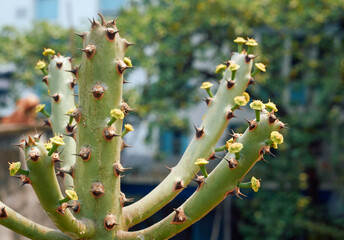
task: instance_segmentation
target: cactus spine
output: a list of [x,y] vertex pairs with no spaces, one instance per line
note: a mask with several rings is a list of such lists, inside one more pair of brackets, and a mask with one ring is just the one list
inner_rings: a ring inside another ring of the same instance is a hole
[[[121,191],[120,186],[121,173],[126,169],[121,166],[120,153],[125,144],[122,138],[134,128],[128,123],[122,131],[123,120],[131,108],[122,100],[123,75],[125,70],[131,67],[131,60],[125,57],[126,48],[132,44],[125,39],[121,38],[115,20],[107,21],[99,14],[101,21],[91,20],[91,31],[79,34],[83,41],[83,55],[81,64],[71,70],[69,59],[54,55],[49,66],[49,74],[42,80],[49,85],[49,92],[53,95],[51,121],[55,137],[44,146],[39,136],[29,137],[21,145],[25,151],[28,161],[28,171],[20,170],[20,164],[10,164],[10,175],[19,174],[23,184],[28,183],[32,185],[43,207],[60,231],[47,229],[19,215],[15,215],[11,209],[0,202],[0,223],[28,237],[44,239],[137,239],[138,237],[146,239],[167,239],[186,228],[205,215],[230,194],[241,198],[240,188],[251,187],[257,192],[261,182],[254,177],[247,183],[240,182],[257,161],[262,160],[265,153],[283,142],[283,137],[278,131],[285,126],[275,115],[277,108],[272,102],[265,104],[256,100],[250,105],[255,111],[257,119],[249,121],[248,129],[242,134],[234,133],[224,146],[216,148],[217,143],[236,110],[249,102],[249,96],[245,91],[248,85],[254,82],[251,73],[255,56],[246,52],[242,46],[245,42],[250,53],[257,44],[253,39],[245,40],[241,38],[235,40],[239,45],[239,51],[232,54],[231,60],[217,67],[216,72],[223,72],[223,77],[215,94],[211,90],[212,84],[206,82],[201,85],[210,96],[206,99],[208,109],[201,125],[195,128],[195,135],[180,161],[171,171],[169,175],[149,194],[135,203],[124,207],[125,202],[129,201]],[[180,193],[193,179],[199,186],[193,195],[182,205],[172,211],[170,215],[148,228],[133,232],[128,229],[154,214]],[[71,176],[65,180],[66,196],[62,194],[55,175],[54,166],[60,159],[59,151],[64,147],[63,166],[59,173],[67,173]],[[221,151],[228,151],[213,171],[208,174],[206,164],[217,157],[215,153]],[[70,72],[76,76],[79,87],[79,106],[75,108],[71,90],[68,86],[76,84]],[[75,136],[76,146],[73,138],[62,139],[61,132],[67,131],[66,135]],[[38,68],[46,73],[44,65],[40,62]],[[18,224],[23,224],[24,231],[18,229]],[[37,109],[45,114],[42,109],[40,105]],[[194,176],[200,169],[202,174]],[[78,127],[71,124],[74,120]]]

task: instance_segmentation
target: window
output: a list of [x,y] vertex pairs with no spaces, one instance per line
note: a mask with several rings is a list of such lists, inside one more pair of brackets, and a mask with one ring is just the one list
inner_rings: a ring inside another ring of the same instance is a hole
[[56,0],[37,0],[36,3],[36,19],[41,20],[57,20],[58,14],[58,1]]
[[118,12],[124,5],[124,0],[100,0],[100,11],[104,16],[108,16],[115,17],[118,13]]

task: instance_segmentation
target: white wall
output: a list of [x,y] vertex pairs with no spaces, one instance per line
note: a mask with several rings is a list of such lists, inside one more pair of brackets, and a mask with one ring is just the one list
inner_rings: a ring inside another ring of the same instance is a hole
[[0,27],[1,27],[5,25],[13,25],[18,27],[29,28],[34,19],[34,0],[0,0]]

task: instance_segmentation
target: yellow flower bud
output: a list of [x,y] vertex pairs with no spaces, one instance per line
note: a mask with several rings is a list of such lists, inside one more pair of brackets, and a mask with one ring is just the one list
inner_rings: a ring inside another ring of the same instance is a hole
[[242,150],[243,146],[243,144],[234,142],[235,143],[231,143],[228,149],[229,152],[232,153],[238,153]]
[[229,68],[231,71],[235,71],[239,69],[241,67],[237,64],[234,63],[230,65]]
[[265,108],[271,112],[272,111],[277,112],[278,110],[276,106],[273,102],[272,103],[269,98],[269,101],[269,102],[265,104]]
[[55,55],[55,51],[53,49],[49,48],[44,48],[44,50],[42,54],[43,54],[44,56]]
[[210,162],[203,158],[198,158],[196,162],[193,164],[199,166],[203,166],[209,163]]
[[225,70],[226,70],[227,66],[223,64],[220,64],[216,66],[216,68],[215,73],[219,73]]
[[54,136],[56,137],[50,138],[50,141],[54,144],[58,146],[62,145],[66,145],[65,144],[63,140],[63,138],[58,135]]
[[44,60],[39,60],[36,64],[35,69],[44,69],[46,66],[46,62],[45,64]]
[[21,167],[21,163],[19,162],[11,162],[13,163],[9,163],[9,166],[10,176],[12,176],[16,175],[19,170]]
[[35,111],[36,113],[40,112],[44,109],[45,105],[46,104],[39,104],[38,106],[37,104]]
[[240,44],[245,43],[246,43],[246,40],[245,39],[241,37],[237,37],[234,41],[236,43],[242,43]]
[[260,182],[260,180],[259,180],[254,177],[252,177],[251,180],[251,185],[252,189],[256,192],[258,191],[261,185]]
[[124,125],[125,129],[129,132],[132,131],[134,131],[134,129],[132,125],[130,124],[126,124]]
[[125,118],[124,117],[124,113],[119,109],[112,109],[110,112],[111,117],[115,118],[116,120],[121,119]]
[[246,100],[245,96],[236,96],[234,99],[235,104],[237,104],[239,106],[245,106],[247,104],[247,100]]
[[262,101],[258,100],[254,100],[251,104],[250,102],[250,107],[255,110],[261,110],[265,108],[265,106]]
[[130,58],[128,57],[124,57],[124,62],[128,67],[132,67],[132,62]]
[[253,39],[247,38],[247,40],[245,44],[249,46],[253,46],[252,47],[259,45],[258,44],[255,39]]
[[199,88],[204,89],[208,89],[213,86],[213,84],[209,82],[203,82],[201,87]]
[[66,190],[65,192],[70,199],[73,200],[78,200],[78,198],[77,193],[73,190]]
[[284,140],[283,135],[276,131],[273,131],[270,136],[270,138],[274,143],[278,144],[282,144]]
[[260,71],[265,72],[266,72],[266,66],[268,66],[263,64],[263,63],[255,63],[255,65]]

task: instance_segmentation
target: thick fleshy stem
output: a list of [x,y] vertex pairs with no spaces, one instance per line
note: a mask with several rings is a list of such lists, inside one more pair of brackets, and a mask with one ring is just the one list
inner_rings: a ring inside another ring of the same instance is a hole
[[[240,161],[240,163],[235,169],[229,169],[227,161],[223,160],[209,175],[205,184],[197,191],[182,205],[178,209],[183,211],[183,221],[178,223],[176,220],[177,213],[174,212],[159,222],[145,229],[133,232],[119,231],[117,236],[121,239],[129,240],[130,239],[136,239],[139,237],[146,239],[166,239],[170,238],[179,232],[183,230],[204,216],[229,195],[235,195],[239,196],[240,190],[237,185],[238,183],[261,157],[260,148],[265,146],[265,140],[270,138],[270,133],[279,129],[283,123],[277,121],[271,125],[268,122],[267,116],[265,113],[258,126],[253,132],[247,129],[243,135],[237,138],[236,142],[241,143],[245,146],[240,153],[244,156]],[[228,153],[225,158],[229,159],[233,157],[233,153]],[[217,184],[220,182],[224,184]]]
[[[169,175],[151,192],[143,198],[136,202],[124,208],[123,213],[129,227],[134,225],[142,221],[150,216],[164,206],[176,196],[181,191],[171,191],[175,183],[176,179],[181,179],[186,186],[191,180],[198,167],[193,165],[197,158],[208,158],[213,153],[215,146],[226,127],[228,123],[228,114],[234,104],[234,97],[242,95],[246,88],[249,80],[252,66],[252,60],[247,61],[246,54],[233,53],[231,62],[240,66],[235,76],[235,85],[230,89],[227,88],[227,82],[231,77],[231,72],[228,68],[224,74],[224,78],[220,81],[220,85],[209,107],[202,123],[196,132],[201,134],[196,134],[178,164],[174,167]],[[138,211],[142,214],[137,215]]]
[[12,209],[0,201],[0,210],[2,214],[6,214],[6,217],[0,217],[0,224],[24,236],[28,238],[34,239],[51,240],[71,240],[73,239],[66,235],[62,232],[58,230],[48,228],[41,225],[30,220],[16,212]]

